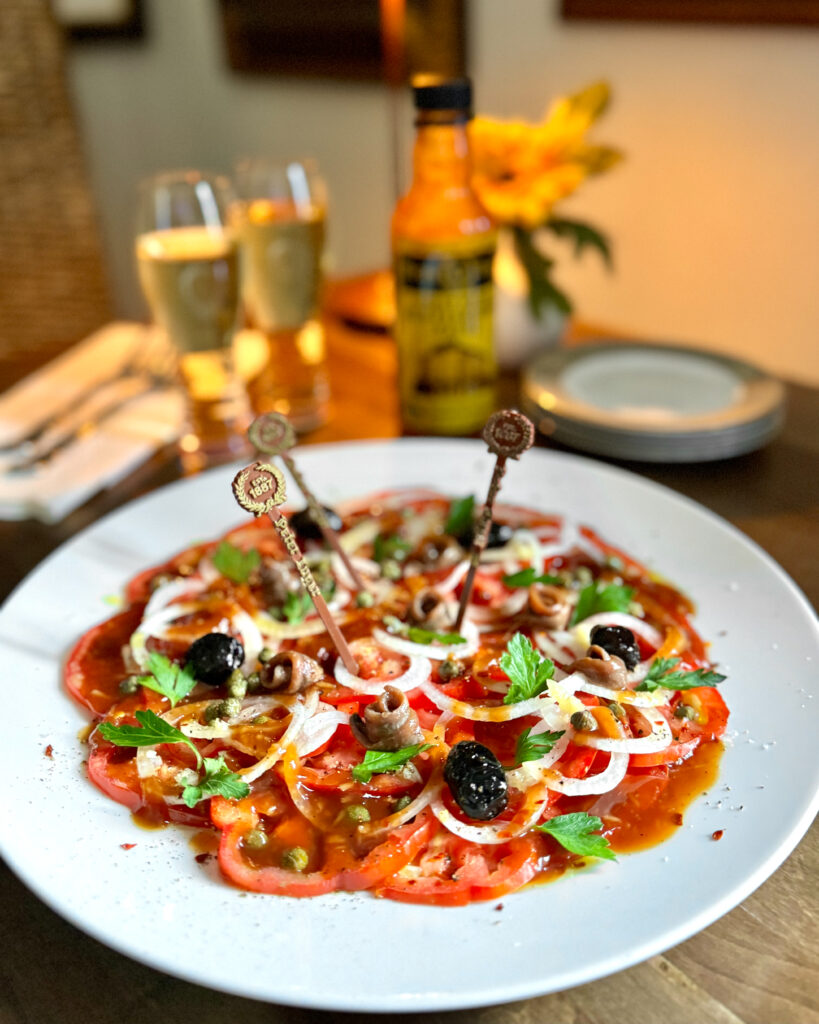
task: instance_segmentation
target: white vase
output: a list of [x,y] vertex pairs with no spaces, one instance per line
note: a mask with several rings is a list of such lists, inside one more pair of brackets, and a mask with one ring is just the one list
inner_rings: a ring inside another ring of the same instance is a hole
[[499,234],[497,249],[493,264],[494,296],[494,335],[496,356],[500,368],[506,370],[517,369],[530,359],[539,350],[556,346],[563,337],[567,324],[568,316],[552,305],[543,308],[539,317],[534,316],[529,303],[529,279],[515,251],[514,240],[510,232],[502,230]]

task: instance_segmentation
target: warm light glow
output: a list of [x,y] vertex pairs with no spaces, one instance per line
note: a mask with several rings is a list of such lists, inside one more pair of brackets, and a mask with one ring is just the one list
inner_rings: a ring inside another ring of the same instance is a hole
[[397,85],[403,81],[404,75],[406,23],[405,0],[380,0],[381,31],[385,78],[388,84]]

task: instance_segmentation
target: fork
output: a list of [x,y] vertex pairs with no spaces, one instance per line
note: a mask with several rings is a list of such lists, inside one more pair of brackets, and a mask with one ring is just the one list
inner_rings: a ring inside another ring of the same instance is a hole
[[[151,370],[143,369],[138,376],[134,373],[127,375],[143,382],[130,394],[117,396],[97,410],[94,415],[82,420],[47,447],[0,469],[3,475],[14,476],[30,472],[45,464],[70,445],[97,430],[102,424],[135,399],[169,386],[173,383],[171,368],[173,364],[173,357],[168,353],[161,363]],[[110,382],[127,378],[112,378]]]
[[73,397],[69,403],[52,412],[32,427],[27,434],[17,440],[0,445],[0,455],[20,449],[27,449],[36,444],[46,433],[99,392],[115,383],[144,375],[150,371],[149,353],[151,348],[151,344],[138,343],[115,374],[94,382],[78,394]]

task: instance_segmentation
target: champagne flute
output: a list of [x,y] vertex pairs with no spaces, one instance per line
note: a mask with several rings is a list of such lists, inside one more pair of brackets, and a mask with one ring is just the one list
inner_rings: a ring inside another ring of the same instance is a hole
[[248,452],[245,432],[250,416],[246,390],[235,370],[232,345],[237,326],[239,307],[238,246],[234,231],[227,223],[227,212],[233,196],[227,179],[193,170],[162,173],[141,183],[137,214],[136,253],[140,283],[155,320],[166,332],[178,357],[179,376],[186,396],[187,427],[179,443],[184,467],[191,471]]
[[267,348],[266,361],[257,376],[248,381],[248,391],[255,413],[275,411],[286,415],[300,433],[321,425],[327,419],[329,391],[325,361],[324,329],[318,315],[327,202],[327,188],[313,160],[280,161],[262,156],[241,161],[235,170],[239,202],[234,205],[232,218],[242,249],[242,297],[249,325],[264,335]]

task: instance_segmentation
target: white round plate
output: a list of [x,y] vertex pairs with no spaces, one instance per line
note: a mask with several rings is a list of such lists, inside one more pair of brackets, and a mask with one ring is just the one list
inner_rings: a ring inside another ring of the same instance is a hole
[[[770,875],[794,847],[815,814],[819,781],[812,700],[819,646],[813,613],[796,587],[764,553],[726,523],[689,501],[633,475],[573,456],[533,450],[508,468],[502,498],[576,517],[675,581],[699,603],[698,623],[728,678],[722,689],[732,712],[729,743],[715,789],[693,804],[670,842],[504,898],[502,910],[492,903],[453,909],[406,905],[353,893],[303,900],[246,894],[224,884],[213,865],[200,866],[183,827],[144,832],[133,823],[125,808],[105,798],[85,778],[78,732],[87,718],[61,690],[61,663],[80,633],[112,613],[105,596],[120,593],[129,576],[200,539],[210,537],[243,519],[230,493],[231,467],[174,484],[112,514],[57,551],[16,591],[0,614],[0,654],[4,670],[4,736],[0,795],[0,848],[12,870],[56,912],[111,947],[172,975],[243,996],[312,1008],[384,1012],[445,1010],[517,1000],[584,983],[634,964],[685,939],[732,908]],[[328,446],[299,451],[299,465],[325,502],[393,486],[432,485],[454,495],[486,493],[492,462],[480,442],[408,440]],[[717,828],[725,831],[720,843],[709,838]]]
[[521,392],[540,430],[571,447],[608,456],[654,462],[694,462],[725,458],[752,451],[769,442],[779,432],[783,419],[784,388],[780,382],[745,362],[715,353],[667,345],[610,341],[542,352],[525,368]]

